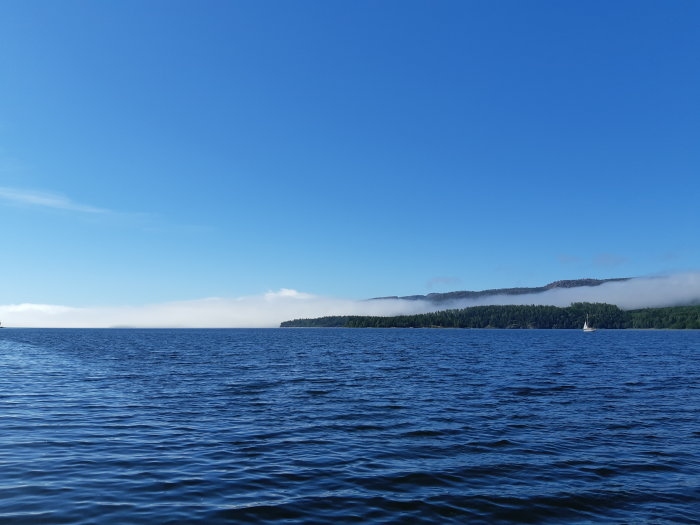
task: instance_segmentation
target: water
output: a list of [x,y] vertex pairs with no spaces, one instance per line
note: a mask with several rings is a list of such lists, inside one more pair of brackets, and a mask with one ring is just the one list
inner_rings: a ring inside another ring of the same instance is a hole
[[272,330],[5,330],[0,331],[0,523],[511,523],[700,523],[700,331],[549,331],[300,329]]

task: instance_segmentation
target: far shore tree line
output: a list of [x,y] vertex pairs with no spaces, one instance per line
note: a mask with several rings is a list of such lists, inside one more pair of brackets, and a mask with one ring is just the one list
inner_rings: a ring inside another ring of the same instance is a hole
[[382,317],[378,316],[331,316],[309,319],[298,319],[281,323],[281,327],[336,327],[359,328],[489,328],[512,329],[580,329],[587,315],[590,326],[602,329],[700,329],[700,305],[630,310],[623,310],[614,305],[603,303],[580,303],[572,303],[569,307],[561,307],[541,305],[501,305],[479,306],[420,314]]

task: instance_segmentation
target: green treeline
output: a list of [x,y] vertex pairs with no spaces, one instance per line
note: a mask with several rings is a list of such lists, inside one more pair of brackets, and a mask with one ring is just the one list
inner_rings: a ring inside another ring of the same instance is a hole
[[281,323],[281,327],[336,327],[369,328],[498,328],[581,329],[587,314],[592,327],[605,329],[645,328],[668,329],[700,329],[700,306],[689,306],[632,310],[624,311],[614,305],[602,303],[574,303],[568,307],[560,307],[540,305],[502,305],[482,306],[440,311],[431,313],[385,317],[371,316],[336,316],[311,319],[299,319]]

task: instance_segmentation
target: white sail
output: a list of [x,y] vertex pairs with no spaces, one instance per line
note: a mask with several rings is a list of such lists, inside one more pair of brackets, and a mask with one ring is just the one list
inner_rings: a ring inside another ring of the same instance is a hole
[[596,330],[596,329],[588,325],[588,314],[584,322],[583,329],[584,332],[592,332]]

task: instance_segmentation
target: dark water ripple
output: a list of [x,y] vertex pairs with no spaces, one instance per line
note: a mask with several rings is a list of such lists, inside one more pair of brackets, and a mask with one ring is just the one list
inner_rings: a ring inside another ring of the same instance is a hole
[[700,523],[700,331],[600,331],[592,334],[570,331],[389,330],[6,330],[0,334],[0,523],[222,523],[227,522],[350,523]]

